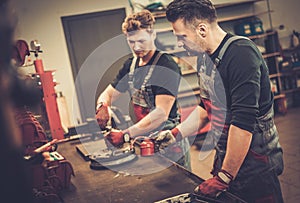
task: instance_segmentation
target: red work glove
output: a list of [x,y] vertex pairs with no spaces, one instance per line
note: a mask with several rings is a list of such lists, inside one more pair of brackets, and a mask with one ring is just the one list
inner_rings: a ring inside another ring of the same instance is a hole
[[105,129],[110,119],[109,110],[109,106],[104,102],[102,102],[98,108],[96,112],[96,116],[95,116],[97,120],[99,127],[103,130]]
[[212,178],[209,179],[200,184],[199,186],[195,188],[195,193],[199,193],[210,196],[215,197],[216,197],[222,192],[227,190],[229,186],[229,183],[233,180],[233,176],[224,170],[221,170],[217,175]]
[[107,135],[106,136],[107,139],[113,146],[118,147],[122,146],[125,142],[129,142],[129,134],[120,130],[112,129],[110,133]]

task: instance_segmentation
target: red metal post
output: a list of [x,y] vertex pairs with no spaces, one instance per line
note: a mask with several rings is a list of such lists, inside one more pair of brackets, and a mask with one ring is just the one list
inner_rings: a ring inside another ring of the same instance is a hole
[[48,120],[51,132],[52,138],[53,139],[64,139],[64,134],[58,109],[57,100],[56,101],[57,96],[54,88],[56,84],[53,80],[53,71],[44,71],[43,64],[41,59],[36,59],[34,62],[35,68],[37,73],[40,77],[43,91],[43,97],[45,104]]

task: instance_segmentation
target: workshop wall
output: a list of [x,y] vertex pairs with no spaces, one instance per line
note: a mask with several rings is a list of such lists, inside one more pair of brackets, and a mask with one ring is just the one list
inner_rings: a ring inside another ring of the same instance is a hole
[[[59,0],[44,1],[34,0],[14,0],[18,20],[15,39],[23,39],[30,43],[30,41],[36,39],[40,42],[43,52],[41,55],[45,70],[57,70],[54,77],[59,84],[55,87],[57,91],[61,91],[65,96],[70,114],[71,123],[75,124],[80,118],[80,114],[77,101],[71,67],[65,37],[61,20],[61,16],[67,16],[115,9],[118,8],[129,8],[128,1],[126,0],[90,0],[85,2],[78,0],[67,0],[63,1]],[[32,66],[22,68],[25,72],[34,73],[35,71],[33,66]],[[35,60],[33,54],[31,57],[32,61]]]
[[[74,0],[53,0],[49,1],[31,0],[14,0],[18,21],[15,39],[23,39],[30,43],[30,41],[36,39],[41,43],[41,47],[44,52],[41,56],[46,70],[56,70],[55,78],[59,84],[56,88],[57,91],[61,91],[65,95],[68,107],[70,113],[71,123],[75,124],[80,119],[80,115],[77,101],[75,91],[71,68],[65,37],[60,17],[65,16],[88,13],[125,7],[128,14],[130,11],[129,0],[90,0],[86,1]],[[300,24],[297,22],[299,18],[298,16],[299,4],[299,0],[285,0],[284,4],[279,0],[270,0],[271,10],[275,10],[271,14],[274,29],[283,24],[286,28],[278,32],[282,42],[284,48],[289,46],[289,36],[294,29],[300,32]],[[27,72],[34,72],[34,67],[30,66],[23,69]],[[142,0],[137,2],[145,4],[155,2],[152,0]],[[213,3],[219,3],[230,2],[230,0],[213,0]],[[263,21],[267,23],[268,15],[262,17]],[[171,0],[163,0],[162,3],[167,4]],[[35,60],[32,55],[32,60]]]

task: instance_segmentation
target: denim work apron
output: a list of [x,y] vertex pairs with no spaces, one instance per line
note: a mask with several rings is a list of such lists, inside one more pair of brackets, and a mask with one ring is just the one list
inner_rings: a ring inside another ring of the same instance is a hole
[[[229,191],[236,194],[241,197],[241,198],[250,202],[254,202],[263,197],[271,198],[273,200],[265,199],[261,199],[270,202],[281,202],[282,199],[280,189],[280,185],[277,176],[281,174],[283,170],[283,160],[281,147],[278,141],[279,139],[278,133],[274,122],[273,115],[274,117],[273,107],[271,107],[269,111],[264,115],[257,118],[249,151],[234,181],[231,183]],[[221,85],[216,85],[222,78],[218,76],[217,67],[222,57],[219,56],[208,72],[206,56],[204,53],[198,71],[198,75],[200,90],[200,97],[207,111],[212,127],[209,134],[216,151],[212,173],[214,176],[221,169],[225,156],[228,136],[229,124],[225,117],[231,118],[231,112],[226,107],[226,98],[220,98],[220,93]],[[225,49],[230,45],[225,43],[225,44],[219,53],[225,54],[224,48]]]
[[[130,67],[129,78],[128,82],[129,86],[129,92],[131,97],[131,101],[133,108],[135,119],[136,122],[140,120],[144,117],[151,111],[155,108],[155,96],[152,91],[151,85],[147,85],[148,82],[152,75],[154,68],[162,54],[159,52],[156,56],[145,77],[140,89],[136,89],[134,86],[134,72],[138,59],[134,57]],[[166,149],[164,155],[173,161],[183,166],[189,170],[191,169],[190,160],[190,156],[189,152],[190,146],[189,142],[187,138],[174,144],[167,148]],[[164,123],[154,131],[158,130],[167,130],[171,129],[175,127],[179,124],[180,120],[180,114],[175,118],[170,118]]]

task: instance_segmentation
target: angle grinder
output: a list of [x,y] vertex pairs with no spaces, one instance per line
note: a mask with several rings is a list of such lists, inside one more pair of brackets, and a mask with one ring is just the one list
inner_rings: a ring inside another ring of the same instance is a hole
[[143,156],[151,156],[155,153],[159,151],[159,145],[155,140],[158,134],[158,130],[157,132],[152,133],[148,136],[139,136],[134,139],[132,143],[132,147],[133,149],[133,145],[136,144],[139,146],[140,151],[140,155]]

